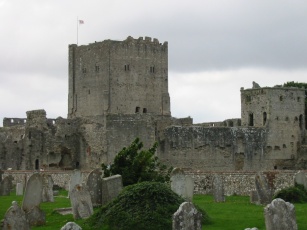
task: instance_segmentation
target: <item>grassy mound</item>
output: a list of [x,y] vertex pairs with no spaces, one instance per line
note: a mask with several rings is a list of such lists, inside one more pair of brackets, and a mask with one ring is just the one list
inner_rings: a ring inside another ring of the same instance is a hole
[[[93,229],[106,229],[145,230],[168,229],[172,229],[172,215],[179,207],[184,200],[176,194],[165,184],[157,182],[143,182],[133,185],[127,186],[116,199],[111,202],[94,213],[94,215],[89,218],[87,222]],[[204,218],[209,218],[204,211],[202,211]]]
[[307,201],[307,192],[304,187],[304,186],[299,184],[295,184],[295,186],[280,190],[274,197],[274,199],[276,198],[280,198],[284,200],[285,201],[293,203],[306,203]]

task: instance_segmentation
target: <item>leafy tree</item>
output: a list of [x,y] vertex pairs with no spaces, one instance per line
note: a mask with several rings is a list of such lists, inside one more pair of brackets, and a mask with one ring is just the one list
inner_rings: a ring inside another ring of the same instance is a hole
[[[155,182],[143,182],[125,187],[118,197],[111,202],[97,210],[86,222],[93,229],[106,229],[129,230],[145,230],[168,229],[172,229],[172,216],[184,201],[181,197],[172,191],[165,183]],[[211,220],[205,211],[197,207],[198,211],[202,212],[202,224],[210,224]]]
[[107,177],[112,175],[121,174],[123,181],[123,185],[125,186],[133,184],[144,181],[168,182],[170,179],[170,175],[172,167],[167,168],[166,166],[160,163],[158,158],[155,154],[157,147],[157,143],[147,150],[142,150],[143,144],[137,137],[129,146],[122,149],[117,155],[114,160],[114,164],[108,165],[102,164],[102,168],[104,171],[104,176]]

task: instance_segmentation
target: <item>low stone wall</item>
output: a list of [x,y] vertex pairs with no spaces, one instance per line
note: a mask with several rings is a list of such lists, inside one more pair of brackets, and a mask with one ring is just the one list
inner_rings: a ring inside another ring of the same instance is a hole
[[[185,173],[193,178],[195,183],[194,192],[196,194],[212,194],[212,187],[213,175],[216,174],[220,175],[223,179],[225,192],[226,195],[250,195],[250,191],[255,190],[255,176],[258,172],[249,172],[237,171],[227,172],[197,171],[193,170],[185,169]],[[262,172],[267,178],[271,188],[272,188],[276,191],[294,185],[294,176],[298,171],[277,171],[268,171]],[[55,184],[68,190],[68,186],[71,174],[74,171],[42,171],[39,173],[45,173],[51,175],[53,179]],[[4,171],[3,178],[11,174],[14,178],[13,184],[21,182],[25,185],[25,181],[36,171],[19,171],[7,170],[9,171]],[[82,171],[83,181],[84,183],[90,171]]]
[[[45,173],[43,174],[51,175],[55,185],[57,185],[67,190],[69,189],[69,182],[71,175],[73,171],[72,170],[62,171],[32,171],[25,170],[27,171],[15,170],[8,170],[3,172],[2,178],[3,178],[9,175],[12,175],[14,179],[13,184],[22,183],[23,183],[24,186],[29,177],[35,173],[39,172],[40,173]],[[82,171],[83,184],[84,183],[85,183],[87,177],[90,172],[91,171]]]
[[[194,194],[212,194],[212,187],[213,175],[216,174],[220,175],[222,177],[224,184],[225,195],[245,195],[249,196],[251,191],[256,190],[255,185],[255,177],[258,172],[245,172],[241,171],[223,172],[207,172],[201,171],[185,170],[185,173],[193,177],[195,183],[194,188]],[[299,171],[279,171],[267,171],[261,172],[267,179],[269,183],[270,187],[277,191],[284,188],[289,187],[294,185],[294,175]]]

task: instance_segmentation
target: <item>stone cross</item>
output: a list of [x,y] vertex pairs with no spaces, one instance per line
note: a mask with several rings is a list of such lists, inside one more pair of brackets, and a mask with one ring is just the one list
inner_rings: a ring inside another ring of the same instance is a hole
[[191,202],[185,202],[180,205],[180,206],[178,210],[173,214],[172,223],[172,230],[201,230],[202,228],[202,215],[195,207]]
[[213,179],[213,187],[212,185],[213,190],[213,194],[215,202],[225,202],[224,187],[223,180],[220,175],[214,174]]
[[43,181],[43,185],[42,198],[42,202],[54,202],[53,187],[54,182],[51,176],[51,175],[44,174],[42,175]]
[[82,219],[87,218],[93,214],[93,206],[91,200],[90,194],[86,186],[83,186],[78,184],[71,190],[70,194],[70,198],[72,209],[74,219]]
[[257,174],[255,177],[255,185],[258,196],[259,205],[260,204],[265,205],[269,204],[272,200],[272,191],[269,187],[269,185],[266,179],[261,173],[257,173]]
[[25,212],[19,207],[16,201],[14,201],[13,200],[12,205],[7,211],[4,217],[3,224],[3,230],[30,230],[30,226],[27,219],[26,218]]
[[304,172],[300,171],[299,172],[295,174],[295,179],[294,177],[295,183],[305,186],[304,187],[306,191],[307,189],[307,178]]
[[184,171],[180,168],[174,168],[171,174],[171,189],[180,196],[184,198],[184,199],[188,201],[192,201],[193,200],[194,184],[193,178],[187,175],[185,175]]
[[123,188],[122,176],[120,175],[115,175],[110,177],[104,178],[102,180],[102,205],[104,205],[111,201],[112,199],[116,198]]
[[42,200],[43,183],[43,179],[41,175],[38,173],[34,173],[29,179],[27,183],[25,192],[22,205],[22,209],[26,212],[26,216],[31,226],[35,226],[44,225],[46,221],[45,213],[39,207]]
[[97,206],[102,204],[102,176],[101,178],[102,173],[100,169],[95,169],[91,171],[87,178],[87,180],[86,184],[88,188],[90,193],[91,199],[93,206]]
[[14,178],[10,175],[6,177],[0,182],[0,196],[9,196],[10,194],[10,192],[13,187],[13,180]]
[[264,212],[265,220],[266,230],[297,230],[298,228],[296,221],[295,209],[294,205],[279,198],[278,198],[276,199],[275,199],[269,204],[264,208]]

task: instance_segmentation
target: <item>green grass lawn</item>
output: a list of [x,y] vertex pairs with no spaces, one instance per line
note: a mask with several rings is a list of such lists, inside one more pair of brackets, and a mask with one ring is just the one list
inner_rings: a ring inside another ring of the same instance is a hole
[[[264,207],[262,206],[254,205],[249,203],[249,197],[243,196],[234,196],[226,197],[226,203],[215,203],[212,196],[208,195],[194,195],[194,203],[206,210],[209,215],[212,219],[212,224],[203,226],[203,229],[210,230],[235,230],[244,229],[250,227],[256,227],[261,230],[265,230],[264,218],[263,211]],[[49,230],[59,229],[66,223],[70,221],[74,221],[73,217],[71,214],[67,215],[61,215],[54,211],[55,208],[59,208],[70,207],[70,201],[67,197],[67,191],[61,191],[60,195],[55,198],[55,203],[42,203],[41,207],[46,213],[46,225],[38,227],[32,227],[32,229],[51,229]],[[13,192],[10,196],[0,196],[0,219],[3,219],[6,211],[11,205],[12,201],[16,200],[20,206],[22,201],[22,196],[15,196]],[[307,204],[295,204],[298,225],[298,229],[307,229],[307,224],[306,220],[307,212]],[[83,220],[79,220],[75,222],[81,226],[83,230],[87,230],[92,229],[85,225]]]

